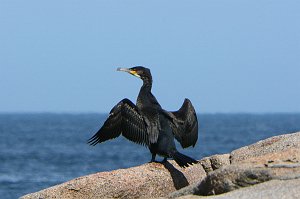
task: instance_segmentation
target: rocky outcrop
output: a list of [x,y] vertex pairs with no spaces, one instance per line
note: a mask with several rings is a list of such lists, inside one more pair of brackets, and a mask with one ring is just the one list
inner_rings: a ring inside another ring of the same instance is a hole
[[271,162],[299,162],[300,155],[299,150],[300,152],[300,132],[297,133],[289,134],[272,137],[265,140],[260,141],[254,144],[247,146],[241,148],[233,151],[230,155],[230,159],[232,164],[243,163],[250,163],[257,164],[261,163],[263,164],[267,164]]
[[163,165],[159,163],[149,163],[139,166],[126,169],[121,169],[109,172],[102,172],[78,178],[53,187],[31,194],[26,195],[22,197],[23,199],[36,198],[36,199],[43,198],[78,198],[76,199],[85,198],[154,198],[164,196],[172,192],[194,183],[204,178],[206,174],[200,163],[196,165],[184,169],[177,166],[177,165],[173,160]]
[[290,180],[273,180],[259,184],[240,189],[234,191],[219,195],[205,197],[193,195],[187,195],[176,198],[179,199],[198,199],[202,198],[209,199],[296,199],[300,198],[300,179],[292,179]]
[[[172,193],[168,195],[168,198],[182,198],[182,196],[189,195],[184,198],[192,198],[196,197],[189,194],[203,196],[211,196],[209,198],[281,198],[282,194],[273,194],[279,191],[264,191],[263,193],[257,193],[259,190],[268,189],[272,190],[281,185],[286,183],[285,190],[286,198],[292,198],[298,194],[300,194],[300,188],[297,193],[293,187],[293,191],[289,192],[290,187],[286,185],[299,182],[300,176],[300,132],[296,133],[276,136],[236,150],[231,153],[229,158],[230,164],[222,167],[216,170],[209,170],[205,179],[200,181],[197,183],[186,187],[178,191]],[[223,195],[215,196],[211,195],[221,194]],[[243,191],[245,195],[241,197]],[[260,194],[264,196],[257,197]],[[231,193],[222,194],[228,192]]]
[[196,165],[183,169],[178,167],[174,161],[169,161],[163,165],[159,163],[149,163],[136,167],[108,172],[102,172],[78,178],[50,188],[34,193],[23,196],[22,199],[37,198],[155,198],[159,197],[176,198],[197,198],[201,197],[216,198],[292,198],[299,197],[300,191],[300,132],[289,134],[273,137],[239,149],[235,150],[229,154],[217,155],[204,158]]

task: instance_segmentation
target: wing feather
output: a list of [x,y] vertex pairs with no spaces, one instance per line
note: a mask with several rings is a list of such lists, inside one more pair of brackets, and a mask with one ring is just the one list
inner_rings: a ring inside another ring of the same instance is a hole
[[95,145],[101,143],[110,139],[114,139],[122,134],[126,138],[136,143],[143,145],[147,145],[149,144],[147,132],[146,125],[143,118],[140,114],[136,106],[128,99],[123,99],[111,110],[109,116],[101,128],[97,131],[95,135],[88,140],[89,145]]
[[168,116],[172,118],[171,127],[175,136],[175,137],[180,143],[183,148],[188,148],[186,147],[192,146],[194,147],[198,139],[198,122],[196,113],[194,108],[190,100],[189,99],[185,99],[183,104],[181,108],[177,111],[173,112],[167,112]]

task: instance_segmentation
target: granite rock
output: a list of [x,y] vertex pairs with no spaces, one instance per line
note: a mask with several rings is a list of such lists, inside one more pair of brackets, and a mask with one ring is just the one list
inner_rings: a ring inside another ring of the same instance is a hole
[[219,155],[215,155],[208,157],[206,157],[200,160],[200,164],[203,166],[204,170],[208,173],[212,171],[220,168],[227,165],[230,165],[230,154],[217,154]]
[[272,174],[271,169],[261,168],[256,168],[249,165],[229,165],[209,173],[205,179],[195,184],[186,187],[178,191],[171,193],[167,198],[175,198],[180,196],[187,195],[191,194],[204,196],[221,194],[235,190],[244,187],[250,186],[271,180],[273,178],[274,178]]
[[300,162],[300,152],[299,154],[300,146],[300,132],[297,133],[288,134],[277,136],[272,137],[258,142],[251,145],[240,148],[231,152],[230,157],[231,164],[242,163],[240,162],[266,163],[279,160],[285,162]]
[[201,198],[210,199],[287,199],[300,198],[300,179],[294,179],[292,180],[273,180],[259,184],[244,188],[240,189],[234,191],[219,195],[204,197],[205,196],[187,195],[176,198],[179,199],[203,199]]
[[200,162],[208,173],[207,177],[205,179],[174,192],[168,195],[169,198],[174,198],[181,197],[192,194],[202,196],[214,195],[228,192],[232,193],[241,188],[250,186],[272,180],[276,182],[280,182],[283,180],[286,182],[300,178],[300,132],[296,133],[277,136],[263,140],[253,144],[233,151],[230,155],[230,165],[226,164],[228,166],[218,168],[216,170],[210,165],[212,157],[204,158]]
[[126,169],[121,169],[108,172],[101,172],[77,178],[73,180],[30,194],[20,197],[23,199],[29,199],[65,198],[63,199],[72,198],[91,198],[153,198],[165,196],[169,193],[189,185],[198,181],[205,177],[206,174],[200,163],[186,168],[180,168],[174,161],[170,161],[164,164],[156,163],[149,163],[139,166]]

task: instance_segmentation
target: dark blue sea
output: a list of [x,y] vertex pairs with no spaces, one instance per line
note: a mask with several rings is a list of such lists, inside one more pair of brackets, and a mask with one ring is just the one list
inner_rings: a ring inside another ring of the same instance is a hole
[[[130,142],[121,137],[93,147],[86,144],[87,139],[91,137],[99,128],[103,123],[108,114],[52,114],[44,113],[42,114],[0,114],[0,195],[2,199],[17,198],[25,194],[37,191],[66,181],[81,176],[101,171],[106,171],[140,165],[149,161],[151,156],[147,148]],[[181,152],[197,159],[214,154],[228,153],[233,150],[245,145],[248,145],[257,141],[272,136],[300,131],[300,114],[205,114],[197,116],[200,123],[199,132],[199,139],[197,145],[193,148],[182,150],[179,146],[178,148]]]

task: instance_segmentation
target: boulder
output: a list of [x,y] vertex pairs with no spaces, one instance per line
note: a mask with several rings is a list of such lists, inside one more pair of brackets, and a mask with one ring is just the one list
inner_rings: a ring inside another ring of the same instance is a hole
[[240,188],[249,186],[264,182],[271,180],[273,176],[270,169],[260,168],[254,168],[250,165],[229,165],[209,173],[205,179],[193,185],[188,186],[180,190],[173,193],[168,196],[170,198],[174,198],[185,195],[192,194],[204,196],[220,194],[235,190]]
[[284,180],[286,182],[300,178],[300,132],[296,133],[277,136],[260,141],[256,143],[233,151],[230,155],[230,165],[221,166],[215,170],[212,166],[208,166],[211,161],[212,157],[204,158],[200,162],[208,173],[207,177],[199,182],[172,193],[168,195],[168,198],[174,198],[181,197],[192,194],[202,196],[215,195],[233,191],[241,188],[246,187],[272,180],[273,181],[278,183]]
[[187,195],[176,198],[179,199],[199,199],[203,198],[208,199],[285,199],[300,198],[300,179],[294,179],[292,180],[273,180],[259,184],[229,192],[224,194],[206,197],[199,196],[193,195]]
[[152,198],[165,196],[169,193],[199,181],[204,178],[206,174],[200,163],[186,168],[181,168],[173,161],[162,164],[158,163],[149,163],[139,166],[126,169],[121,169],[108,172],[101,172],[77,178],[73,180],[30,194],[21,197],[22,199],[59,198],[78,198],[76,199],[85,198]]
[[273,161],[294,162],[300,162],[300,152],[299,154],[300,146],[300,132],[297,133],[288,134],[277,136],[272,137],[258,142],[248,146],[243,147],[239,149],[232,151],[230,155],[231,164],[242,163],[240,162],[260,163],[268,163]]

